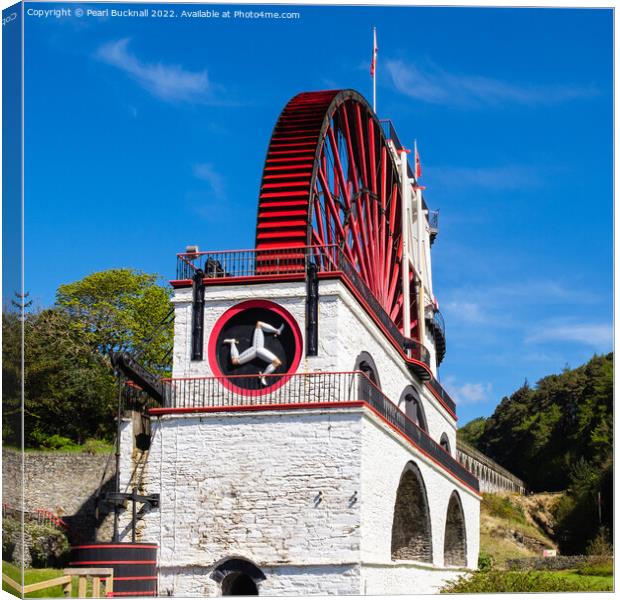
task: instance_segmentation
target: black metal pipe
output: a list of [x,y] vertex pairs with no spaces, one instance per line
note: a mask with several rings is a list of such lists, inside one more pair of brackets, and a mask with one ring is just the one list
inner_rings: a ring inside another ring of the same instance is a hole
[[317,265],[310,261],[307,266],[306,285],[307,290],[306,305],[306,356],[317,356],[318,352],[318,314],[319,292],[318,269]]
[[192,316],[192,347],[191,360],[203,360],[204,324],[204,300],[205,288],[203,280],[205,276],[204,272],[198,268],[193,278],[193,293]]

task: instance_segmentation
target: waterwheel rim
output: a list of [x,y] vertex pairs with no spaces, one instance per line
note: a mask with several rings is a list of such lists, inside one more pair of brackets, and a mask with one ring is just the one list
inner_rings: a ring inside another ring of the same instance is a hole
[[[260,251],[279,248],[299,248],[307,246],[338,247],[392,320],[402,330],[403,321],[401,195],[401,184],[399,170],[377,117],[367,101],[353,89],[300,93],[288,102],[276,122],[267,152],[260,189],[255,247]],[[402,332],[410,338],[411,332]]]

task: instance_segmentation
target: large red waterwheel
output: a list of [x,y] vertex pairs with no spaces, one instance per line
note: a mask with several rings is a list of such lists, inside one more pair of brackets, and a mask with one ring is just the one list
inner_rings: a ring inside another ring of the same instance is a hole
[[[264,257],[272,250],[285,248],[290,249],[312,246],[338,248],[394,322],[402,329],[403,300],[401,266],[402,255],[401,198],[400,175],[379,121],[366,100],[352,89],[300,93],[290,100],[278,118],[268,149],[260,191],[257,225],[256,247]],[[412,332],[402,332],[409,337]]]

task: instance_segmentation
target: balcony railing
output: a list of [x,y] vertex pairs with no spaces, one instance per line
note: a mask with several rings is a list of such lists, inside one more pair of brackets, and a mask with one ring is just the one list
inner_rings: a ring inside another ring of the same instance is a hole
[[269,385],[263,386],[260,375],[172,379],[164,379],[165,396],[164,405],[159,411],[170,409],[190,409],[240,407],[296,406],[310,404],[323,404],[336,405],[340,403],[363,402],[371,407],[399,431],[408,437],[415,446],[431,457],[448,471],[475,490],[479,490],[477,478],[447,452],[423,430],[410,419],[362,372],[317,372],[300,374],[264,376]]
[[313,263],[317,265],[319,273],[341,273],[361,295],[381,323],[402,348],[410,351],[410,357],[425,364],[430,367],[430,353],[422,344],[415,340],[406,338],[387,313],[339,247],[332,245],[328,246],[287,247],[264,250],[251,250],[186,253],[178,255],[177,270],[177,278],[181,280],[191,279],[199,268],[203,271],[207,279],[240,279],[250,277],[269,277],[305,274],[308,264]]
[[277,277],[295,275],[304,275],[310,263],[317,265],[319,273],[332,273],[336,276],[342,276],[360,295],[369,306],[377,319],[402,350],[411,358],[427,366],[428,370],[420,368],[418,374],[430,384],[439,394],[442,401],[452,413],[456,414],[456,405],[447,393],[430,373],[430,354],[427,348],[418,341],[404,336],[396,324],[392,320],[339,247],[332,246],[317,246],[276,248],[261,250],[252,249],[248,250],[188,253],[178,254],[177,271],[177,280],[191,280],[198,269],[203,271],[207,279],[224,279],[241,280],[254,277]]
[[387,119],[380,120],[382,129],[386,139],[391,140],[397,150],[401,150],[403,147],[399,139],[395,129],[391,120]]

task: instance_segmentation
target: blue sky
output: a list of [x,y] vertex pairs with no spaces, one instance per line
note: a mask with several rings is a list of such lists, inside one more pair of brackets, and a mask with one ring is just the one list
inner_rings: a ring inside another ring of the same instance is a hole
[[[434,288],[446,321],[448,348],[440,377],[457,402],[460,423],[492,412],[496,404],[527,378],[530,382],[612,349],[612,10],[542,9],[327,7],[295,7],[301,18],[288,20],[26,17],[26,287],[39,305],[51,304],[57,286],[102,269],[125,266],[174,277],[175,255],[191,243],[208,250],[253,247],[258,189],[268,140],[278,115],[289,98],[301,91],[330,88],[354,88],[371,98],[369,67],[373,25],[377,27],[379,52],[377,92],[379,117],[392,119],[402,141],[410,147],[417,138],[428,205],[440,209],[440,233],[433,248]],[[27,4],[26,8],[90,8],[94,5]]]

